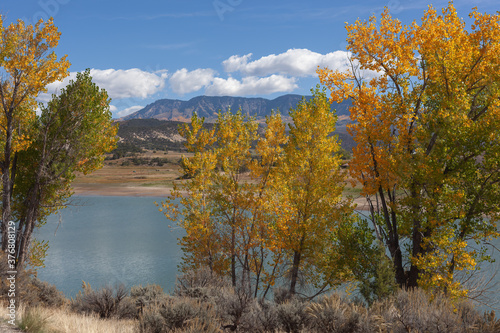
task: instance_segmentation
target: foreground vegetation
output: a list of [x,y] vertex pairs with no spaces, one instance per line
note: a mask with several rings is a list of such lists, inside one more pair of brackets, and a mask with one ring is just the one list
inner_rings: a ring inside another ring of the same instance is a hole
[[135,332],[144,333],[167,332],[225,332],[229,331],[246,332],[316,332],[320,333],[339,332],[347,333],[364,332],[378,332],[397,333],[401,332],[494,333],[500,331],[500,320],[496,318],[494,312],[480,313],[468,302],[453,302],[442,294],[430,295],[420,289],[405,291],[401,290],[368,306],[359,300],[345,298],[336,293],[329,294],[313,301],[292,295],[284,289],[275,288],[272,299],[257,299],[231,286],[230,280],[214,275],[208,270],[200,270],[186,273],[178,279],[175,290],[171,295],[167,294],[157,285],[137,286],[127,290],[122,286],[95,289],[83,282],[83,290],[73,299],[67,300],[53,286],[35,279],[25,279],[25,290],[23,306],[17,314],[17,326],[27,332]]

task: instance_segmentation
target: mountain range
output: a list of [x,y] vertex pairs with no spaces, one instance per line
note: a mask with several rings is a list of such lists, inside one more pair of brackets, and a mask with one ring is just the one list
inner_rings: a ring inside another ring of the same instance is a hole
[[[205,117],[207,122],[212,122],[216,120],[218,111],[226,112],[228,109],[235,111],[241,108],[242,113],[249,116],[255,116],[258,121],[263,121],[265,117],[271,114],[272,110],[279,111],[286,119],[288,116],[288,112],[291,108],[295,108],[304,96],[291,94],[287,94],[271,100],[263,98],[229,97],[230,96],[201,96],[195,97],[187,101],[168,99],[164,99],[158,100],[148,105],[142,109],[119,119],[119,121],[134,119],[148,119],[152,118],[160,120],[171,120],[175,121],[188,122],[195,111],[201,117]],[[344,122],[349,115],[349,111],[350,101],[345,101],[339,104],[332,105],[332,109],[336,109],[339,121]],[[305,96],[306,100],[312,98],[312,96]]]

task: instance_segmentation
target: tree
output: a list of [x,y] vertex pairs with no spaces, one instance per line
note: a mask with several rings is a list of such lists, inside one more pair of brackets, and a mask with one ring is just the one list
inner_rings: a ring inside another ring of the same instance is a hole
[[330,111],[331,107],[325,92],[317,89],[309,102],[304,99],[290,113],[293,122],[290,126],[288,142],[283,149],[283,154],[272,175],[266,195],[268,209],[276,216],[271,227],[273,231],[271,237],[276,251],[283,253],[290,265],[289,276],[290,281],[289,292],[295,295],[300,274],[306,275],[309,281],[314,283],[322,289],[328,285],[334,285],[347,280],[350,272],[329,265],[332,256],[336,254],[333,241],[336,230],[340,224],[350,220],[352,211],[349,201],[342,201],[342,193],[344,186],[344,172],[340,170],[341,158],[339,154],[340,144],[336,136],[331,135],[335,131],[336,115]]
[[[188,180],[179,187],[175,186],[170,197],[163,202],[161,210],[171,220],[186,230],[186,235],[179,240],[184,253],[183,270],[208,266],[213,273],[230,277],[233,286],[240,288],[251,295],[257,296],[262,282],[272,280],[265,272],[265,266],[268,253],[265,244],[267,226],[262,209],[262,195],[270,168],[267,162],[272,162],[274,154],[268,150],[266,157],[259,163],[252,159],[251,152],[252,143],[257,139],[257,123],[238,112],[234,114],[229,112],[220,114],[214,128],[210,130],[203,127],[204,120],[194,114],[189,125],[181,126],[179,133],[186,138],[186,146],[190,152],[195,152],[192,158],[183,158],[183,168],[188,174]],[[175,204],[175,200],[180,200],[182,210]],[[272,130],[277,128],[271,124]],[[246,171],[251,169],[251,175]]]
[[241,283],[245,287],[250,281],[250,272],[248,258],[254,236],[251,231],[249,211],[253,211],[252,206],[255,202],[254,191],[254,184],[242,181],[242,170],[247,169],[251,159],[250,149],[253,141],[257,139],[257,123],[251,119],[246,120],[239,110],[235,115],[229,112],[219,115],[216,128],[217,138],[215,151],[217,155],[218,164],[222,172],[215,173],[213,179],[214,183],[211,189],[211,196],[214,203],[213,210],[213,217],[223,247],[230,258],[230,275],[233,286],[237,286],[237,265],[242,268]]
[[0,66],[2,74],[0,81],[0,103],[1,111],[0,118],[1,142],[3,153],[0,158],[0,165],[2,176],[2,251],[7,251],[7,224],[11,220],[12,208],[12,198],[17,169],[18,153],[30,145],[31,141],[29,127],[35,116],[36,103],[34,99],[39,93],[44,92],[47,84],[66,77],[69,64],[65,56],[58,60],[54,52],[49,51],[57,46],[60,35],[51,19],[45,23],[41,20],[36,24],[26,26],[21,20],[4,28],[2,19],[0,15]]
[[[340,102],[350,97],[353,102],[350,109],[352,122],[348,129],[357,144],[350,165],[350,175],[363,185],[363,193],[368,196],[374,212],[373,221],[377,237],[385,244],[393,261],[397,283],[403,287],[423,287],[443,290],[452,295],[467,295],[455,277],[457,270],[473,270],[480,261],[488,259],[485,246],[488,240],[499,235],[496,224],[500,216],[500,139],[499,135],[500,121],[500,15],[481,14],[475,9],[469,14],[473,22],[469,31],[451,3],[439,15],[431,6],[424,14],[421,24],[403,25],[385,10],[378,22],[375,16],[364,22],[358,21],[346,26],[348,34],[348,49],[352,54],[352,70],[343,73],[326,69],[319,70],[320,80],[331,89],[331,101]],[[374,75],[369,81],[361,76],[363,70],[370,70]],[[473,248],[474,243],[482,246]]]
[[[186,173],[183,178],[189,179],[179,186],[174,183],[174,187],[169,198],[162,202],[160,210],[170,220],[184,229],[187,233],[179,240],[183,253],[183,263],[181,268],[185,271],[192,269],[198,269],[204,266],[209,267],[211,272],[221,273],[227,269],[228,263],[221,250],[220,241],[213,224],[212,211],[212,203],[209,197],[209,191],[213,183],[213,179],[217,164],[217,156],[212,147],[216,141],[215,128],[208,130],[203,126],[205,118],[199,118],[194,112],[190,125],[181,126],[178,133],[186,139],[185,145],[189,153],[194,151],[194,155],[191,159],[183,156],[181,165]],[[183,208],[179,208],[177,201],[181,204]]]
[[[241,112],[220,114],[214,128],[210,130],[203,128],[203,120],[194,114],[190,125],[182,126],[179,133],[187,139],[186,147],[195,154],[192,158],[183,158],[184,170],[189,173],[188,180],[171,193],[171,197],[164,201],[160,209],[171,220],[186,230],[186,234],[180,241],[184,254],[183,269],[197,269],[205,265],[213,272],[230,278],[234,287],[250,295],[264,297],[287,270],[290,281],[289,289],[292,294],[296,292],[300,274],[307,275],[322,291],[329,286],[338,284],[352,278],[351,269],[337,249],[337,229],[341,224],[347,229],[353,229],[352,209],[349,200],[341,201],[345,173],[340,170],[341,158],[339,152],[340,144],[335,136],[331,135],[335,128],[336,116],[331,111],[325,92],[316,91],[311,101],[304,100],[290,113],[293,123],[287,136],[286,125],[278,112],[266,118],[266,128],[263,137],[257,137],[257,125],[253,119],[244,117]],[[179,199],[182,209],[175,203]],[[256,140],[255,151],[251,151]]]
[[[36,96],[46,90],[46,85],[66,76],[69,65],[65,56],[59,60],[51,49],[57,46],[60,34],[51,19],[45,23],[41,20],[34,26],[26,26],[22,20],[5,28],[0,23],[0,64],[3,74],[0,84],[0,99],[2,110],[0,117],[1,141],[3,148],[1,159],[2,185],[2,250],[8,252],[11,258],[15,258],[17,270],[22,269],[27,262],[33,267],[42,265],[47,243],[37,241],[31,238],[34,228],[43,225],[47,216],[61,208],[72,194],[70,186],[76,172],[88,173],[102,166],[105,154],[115,146],[117,128],[112,124],[107,93],[92,83],[89,70],[84,73],[78,73],[76,78],[46,105],[39,104],[40,112],[36,113]],[[11,221],[16,222],[15,247],[8,247],[7,225]]]
[[[106,92],[95,85],[92,81],[89,69],[83,73],[78,73],[75,80],[71,82],[45,106],[41,106],[41,114],[36,116],[30,128],[31,143],[29,147],[17,153],[17,172],[13,194],[13,216],[18,221],[16,243],[17,264],[22,266],[28,260],[32,267],[41,264],[39,254],[44,252],[45,243],[33,242],[31,238],[34,228],[43,225],[47,216],[63,207],[67,199],[72,195],[71,184],[75,177],[76,172],[88,173],[103,166],[104,154],[115,148],[117,127],[113,125],[109,108],[110,100]],[[28,259],[30,247],[33,255]]]

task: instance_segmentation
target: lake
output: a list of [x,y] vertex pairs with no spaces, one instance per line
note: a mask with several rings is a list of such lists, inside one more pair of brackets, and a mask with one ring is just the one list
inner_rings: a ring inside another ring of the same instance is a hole
[[156,283],[163,287],[166,292],[173,288],[182,254],[176,240],[183,234],[183,230],[170,228],[168,221],[155,205],[154,201],[160,202],[163,198],[148,197],[74,196],[72,200],[74,205],[62,210],[59,214],[50,216],[46,225],[36,232],[35,238],[49,240],[49,247],[45,261],[45,267],[38,270],[39,278],[54,284],[68,297],[73,297],[81,290],[82,280],[90,284],[95,288],[108,284],[113,285],[121,283],[128,287],[140,284]]
[[[55,284],[67,297],[73,297],[81,290],[82,280],[91,284],[94,288],[122,283],[127,287],[157,283],[167,292],[173,289],[178,272],[177,267],[181,260],[182,254],[176,239],[184,234],[182,229],[169,227],[170,223],[153,203],[162,201],[163,197],[87,196],[74,196],[72,200],[74,205],[62,210],[59,214],[49,217],[47,224],[36,232],[36,238],[50,241],[44,267],[38,270],[39,279]],[[489,293],[498,299],[500,295],[498,288]],[[494,241],[495,247],[500,248],[500,238]],[[495,280],[500,283],[500,275],[496,275]],[[498,265],[494,263],[495,270],[498,270]],[[495,256],[499,256],[498,251]]]

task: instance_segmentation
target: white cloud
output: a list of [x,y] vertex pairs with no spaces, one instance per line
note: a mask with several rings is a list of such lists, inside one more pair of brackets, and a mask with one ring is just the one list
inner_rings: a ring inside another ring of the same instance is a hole
[[[120,111],[115,114],[118,117],[124,117],[135,112],[140,110],[144,108],[144,106],[136,105],[137,106],[133,106]],[[116,110],[116,107],[115,108]]]
[[145,98],[158,92],[164,88],[167,75],[166,71],[150,72],[143,71],[134,67],[133,69],[123,70],[118,70],[110,69],[104,70],[92,69],[90,73],[95,83],[102,88],[106,89],[111,98]]
[[327,67],[334,70],[336,69],[343,70],[347,69],[349,64],[348,59],[349,53],[345,51],[337,51],[325,54],[325,55],[305,49],[291,49],[278,55],[273,54],[266,56],[254,61],[249,62],[252,55],[251,53],[243,56],[234,55],[223,62],[224,69],[228,72],[234,72],[238,71],[246,75],[259,76],[263,76],[276,73],[286,75],[303,77],[316,75],[317,67]]
[[240,71],[245,68],[248,64],[248,60],[252,57],[252,53],[243,56],[235,55],[234,55],[229,58],[222,63],[226,72],[233,72]]
[[289,92],[297,88],[296,79],[294,78],[290,78],[280,75],[270,75],[272,76],[261,78],[253,76],[244,78],[240,81],[231,77],[227,79],[219,78],[214,78],[212,85],[208,86],[204,95],[221,96],[225,95],[234,96],[258,95],[260,94],[271,94],[277,92]]
[[[107,70],[93,69],[90,70],[90,74],[94,82],[101,88],[106,90],[112,99],[133,98],[146,98],[164,89],[166,80],[168,76],[166,70],[151,72],[141,70],[136,68],[126,70],[106,69]],[[42,102],[46,102],[51,99],[51,94],[57,93],[68,84],[70,80],[76,79],[76,72],[71,72],[69,76],[62,81],[53,82],[47,86],[48,92],[39,96],[38,100]]]
[[174,92],[182,95],[183,94],[189,93],[197,91],[210,84],[214,79],[215,71],[211,69],[198,69],[191,71],[189,71],[185,68],[178,70],[170,77],[169,82],[171,87]]

